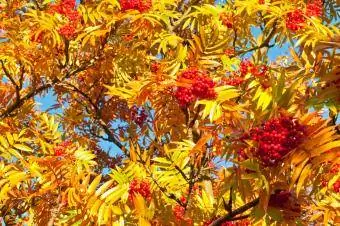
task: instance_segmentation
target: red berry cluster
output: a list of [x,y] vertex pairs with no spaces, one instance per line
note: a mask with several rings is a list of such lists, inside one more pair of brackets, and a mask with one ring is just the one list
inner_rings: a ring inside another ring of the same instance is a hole
[[245,76],[248,73],[250,73],[256,77],[264,77],[268,71],[268,67],[267,66],[262,64],[260,65],[255,65],[251,62],[248,60],[243,60],[240,65],[240,74],[241,76]]
[[72,22],[78,22],[80,19],[80,15],[76,9],[75,11],[75,0],[63,0],[58,4],[53,6],[50,11],[52,13],[57,13],[65,16]]
[[70,22],[64,25],[58,30],[59,34],[63,36],[67,39],[71,39],[75,37],[76,33],[76,27],[78,22],[80,21],[81,17],[79,13],[75,8],[75,0],[63,0],[58,4],[53,6],[50,11],[51,14],[57,13],[66,17],[69,21]]
[[178,81],[189,81],[190,84],[189,87],[176,87],[175,96],[181,106],[185,106],[193,102],[198,99],[215,99],[217,95],[214,89],[215,85],[214,81],[204,73],[196,68],[191,68],[181,73],[177,80]]
[[239,69],[236,73],[232,73],[230,77],[222,79],[222,82],[227,85],[236,86],[238,86],[242,84],[246,81],[244,77],[249,73],[250,73],[255,77],[260,78],[261,85],[265,88],[267,87],[266,83],[268,79],[267,78],[268,67],[267,66],[262,64],[258,65],[254,65],[253,63],[246,59],[241,61]]
[[134,105],[134,106],[130,108],[130,116],[131,120],[137,124],[137,125],[141,127],[146,121],[147,117],[147,115],[144,108],[142,107],[138,108],[138,107]]
[[241,77],[237,76],[233,77],[235,76],[230,76],[232,77],[224,78],[222,80],[223,84],[233,86],[238,86],[244,83],[245,81],[245,79]]
[[187,217],[185,217],[185,208],[179,205],[176,205],[173,209],[173,213],[175,217],[178,222],[184,222],[188,225],[193,225],[193,223],[192,219],[191,219]]
[[151,198],[151,191],[149,182],[147,180],[143,180],[133,179],[130,184],[129,191],[129,200],[131,200],[132,201],[136,193],[140,194],[143,197],[148,200],[152,199]]
[[259,0],[258,3],[261,4],[265,4],[265,0]]
[[287,14],[286,23],[286,27],[290,30],[294,32],[295,32],[305,27],[306,21],[306,17],[304,16],[311,17],[317,17],[322,16],[323,6],[323,4],[321,0],[316,0],[312,3],[308,3],[304,12],[300,9],[295,9],[294,11],[290,12]]
[[272,119],[263,124],[262,126],[251,129],[250,134],[250,139],[258,142],[258,147],[256,150],[256,156],[261,160],[264,165],[273,166],[277,165],[284,157],[286,155],[301,144],[306,134],[304,126],[299,124],[297,120],[290,117],[279,117],[281,118]]
[[67,39],[71,39],[75,37],[76,36],[76,32],[75,27],[73,24],[66,24],[64,25],[58,30],[59,34],[63,36]]
[[54,155],[57,156],[63,156],[65,153],[65,149],[66,149],[73,143],[70,141],[63,141],[63,142],[59,144],[59,145],[54,148]]
[[135,10],[139,10],[137,11],[143,12],[148,11],[152,6],[152,0],[120,0],[120,4],[123,11],[130,10],[134,9]]
[[314,16],[315,17],[321,17],[322,15],[323,8],[323,4],[322,0],[314,0],[314,2],[312,3],[308,3],[306,7],[306,15],[310,17]]
[[290,30],[295,32],[301,29],[305,26],[305,22],[306,20],[301,9],[296,9],[293,11],[288,13],[287,16],[286,23],[286,27]]

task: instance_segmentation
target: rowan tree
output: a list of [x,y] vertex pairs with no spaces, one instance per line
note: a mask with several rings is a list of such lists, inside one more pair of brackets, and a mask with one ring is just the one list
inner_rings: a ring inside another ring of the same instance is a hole
[[[336,0],[232,0],[215,2],[211,0],[83,0],[30,1],[25,0],[0,0],[0,214],[6,225],[195,225],[199,226],[236,225],[334,225],[339,223],[339,158],[340,142],[337,122],[340,106],[340,92],[338,6]],[[42,109],[37,98],[44,98],[48,94],[57,98],[50,109]],[[103,140],[114,146],[113,150],[102,144]]]

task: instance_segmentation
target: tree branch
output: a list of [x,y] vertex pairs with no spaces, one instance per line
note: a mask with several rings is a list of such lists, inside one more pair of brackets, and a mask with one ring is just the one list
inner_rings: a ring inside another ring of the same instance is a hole
[[84,70],[93,65],[93,63],[88,64],[88,62],[82,66],[71,72],[67,72],[66,74],[61,80],[57,79],[53,79],[50,83],[44,84],[37,88],[34,88],[21,98],[20,98],[15,102],[4,110],[0,115],[0,119],[2,119],[9,116],[17,109],[23,105],[26,101],[35,96],[52,87],[60,82]]
[[[79,67],[72,72],[67,72],[65,76],[60,80],[55,78],[56,79],[53,79],[51,83],[41,85],[40,87],[36,88],[33,85],[33,89],[27,93],[24,97],[18,99],[11,105],[7,107],[4,111],[0,113],[0,119],[2,119],[9,116],[17,109],[23,105],[26,101],[35,96],[52,87],[62,81],[86,69],[91,66],[103,55],[103,51],[100,51],[99,50],[99,55],[95,57],[93,62],[87,61],[80,67]],[[105,39],[100,48],[100,50],[102,50],[107,43],[111,35],[115,33],[119,26],[122,22],[117,22],[105,38]],[[68,48],[64,50],[68,53]],[[67,64],[66,67],[67,69]]]
[[269,44],[271,40],[275,34],[276,30],[276,22],[277,24],[276,20],[273,25],[273,27],[271,31],[265,40],[258,46],[253,47],[249,49],[245,50],[238,51],[234,56],[242,55],[243,54],[256,50],[260,49],[265,47],[270,48],[276,45],[274,44],[269,45],[271,44]]
[[15,88],[16,95],[16,99],[15,102],[18,102],[20,99],[20,92],[21,88],[19,86],[15,81],[5,66],[4,62],[2,61],[4,60],[0,60],[2,68],[7,78],[8,78]]
[[251,208],[255,207],[259,202],[259,198],[256,198],[256,199],[246,204],[231,212],[226,215],[219,218],[212,222],[209,226],[221,226],[224,222],[231,221],[236,220],[234,219],[239,219],[239,217],[236,218],[236,216],[243,213]]
[[95,112],[95,116],[94,118],[98,123],[103,130],[104,130],[108,137],[108,140],[112,142],[118,147],[121,149],[123,148],[123,145],[117,140],[115,136],[112,132],[108,126],[103,120],[101,117],[101,112],[97,105],[95,104],[89,96],[74,85],[70,83],[65,82],[66,85],[72,88],[72,90],[83,96],[90,104],[91,105]]

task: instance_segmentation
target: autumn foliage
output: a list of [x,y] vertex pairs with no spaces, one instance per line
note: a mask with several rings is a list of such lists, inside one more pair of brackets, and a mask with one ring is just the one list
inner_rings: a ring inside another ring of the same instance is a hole
[[223,1],[201,0],[66,0],[48,1],[0,0],[0,220],[7,225],[69,225],[216,226],[281,225],[336,225],[340,223],[340,161],[340,132],[339,123],[340,95],[338,7],[335,0],[233,0]]

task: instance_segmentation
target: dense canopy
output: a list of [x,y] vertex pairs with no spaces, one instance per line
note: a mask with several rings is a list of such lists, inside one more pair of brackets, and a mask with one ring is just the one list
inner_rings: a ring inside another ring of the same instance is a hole
[[340,177],[339,168],[340,139],[339,116],[340,106],[339,7],[336,0],[230,0],[224,1],[202,0],[80,0],[0,0],[0,216],[5,225],[134,225],[151,226],[310,225],[335,225],[340,222]]

